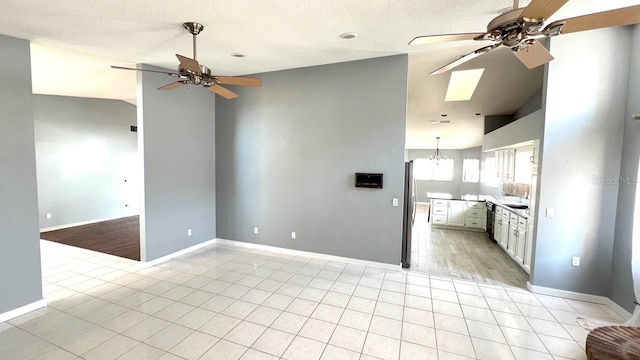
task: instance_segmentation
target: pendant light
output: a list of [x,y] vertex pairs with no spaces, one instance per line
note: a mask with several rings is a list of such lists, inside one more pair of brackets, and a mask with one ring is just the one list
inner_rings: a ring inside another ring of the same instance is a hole
[[437,141],[436,151],[435,151],[434,155],[429,158],[431,161],[435,160],[437,166],[438,164],[439,166],[439,161],[442,160],[446,160],[446,156],[442,155],[439,148],[439,143],[440,137],[436,137]]

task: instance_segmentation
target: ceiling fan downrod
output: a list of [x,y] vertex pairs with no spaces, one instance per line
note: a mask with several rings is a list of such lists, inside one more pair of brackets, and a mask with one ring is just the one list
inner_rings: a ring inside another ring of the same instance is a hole
[[185,22],[184,24],[183,22],[183,27],[189,31],[192,35],[193,55],[193,60],[197,60],[197,48],[196,37],[202,30],[203,32],[204,27],[202,24],[195,22]]

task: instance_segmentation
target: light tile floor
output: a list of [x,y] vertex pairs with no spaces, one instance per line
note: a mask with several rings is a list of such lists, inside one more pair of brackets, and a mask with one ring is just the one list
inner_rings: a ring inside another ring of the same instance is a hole
[[44,292],[50,306],[0,324],[0,360],[55,359],[118,359],[122,360],[159,359],[164,360],[187,359],[441,359],[584,359],[585,331],[576,324],[575,317],[584,315],[610,321],[623,321],[606,306],[533,294],[518,288],[495,286],[448,278],[423,275],[278,253],[213,245],[154,267],[144,268],[132,261],[53,243],[42,241]]

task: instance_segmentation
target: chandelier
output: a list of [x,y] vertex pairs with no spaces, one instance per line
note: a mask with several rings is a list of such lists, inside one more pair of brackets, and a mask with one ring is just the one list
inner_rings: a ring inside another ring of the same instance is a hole
[[436,137],[437,141],[436,151],[435,151],[434,155],[429,158],[432,161],[434,161],[435,159],[436,165],[439,165],[439,161],[442,160],[446,160],[446,156],[444,156],[441,152],[439,148],[439,143],[440,137]]

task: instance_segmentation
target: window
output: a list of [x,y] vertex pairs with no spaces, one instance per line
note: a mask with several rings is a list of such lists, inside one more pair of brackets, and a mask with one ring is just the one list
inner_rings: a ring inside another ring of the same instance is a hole
[[497,172],[496,160],[495,156],[486,158],[482,168],[482,183],[492,187],[498,187],[496,172]]
[[437,161],[424,158],[419,158],[414,160],[414,177],[416,180],[439,181],[453,181],[454,163],[454,159],[442,159]]
[[480,163],[479,159],[475,158],[465,158],[463,161],[463,177],[462,181],[468,183],[478,183],[480,179]]

